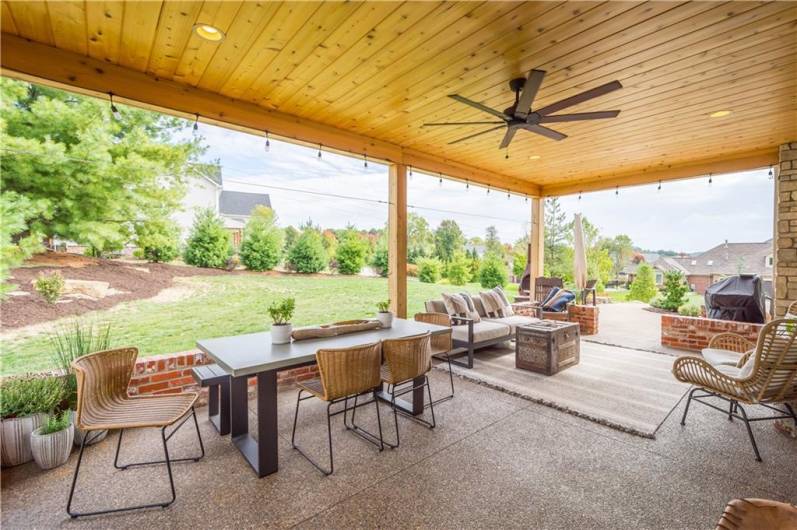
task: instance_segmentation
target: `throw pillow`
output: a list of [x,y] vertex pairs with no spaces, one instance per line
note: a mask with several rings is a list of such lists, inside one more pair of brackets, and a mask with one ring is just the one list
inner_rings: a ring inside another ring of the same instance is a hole
[[560,290],[560,288],[556,287],[552,287],[547,294],[541,303],[541,305],[545,306]]
[[507,317],[509,316],[513,316],[514,314],[511,303],[509,301],[504,291],[500,286],[496,286],[493,290],[498,296],[501,299],[503,316]]
[[481,317],[478,312],[475,305],[474,301],[469,293],[464,292],[459,294],[465,301],[468,307],[468,317],[473,320],[474,323],[477,323],[481,321]]
[[480,292],[480,297],[483,303],[487,317],[500,318],[504,316],[502,302],[496,293],[492,291],[488,291],[486,292]]
[[575,298],[574,293],[563,289],[560,289],[554,296],[553,298],[543,305],[543,309],[546,310],[556,312],[561,312],[565,310],[568,303],[572,302]]
[[451,316],[467,317],[469,313],[467,304],[461,295],[453,294],[449,294],[443,293],[442,295],[447,313]]

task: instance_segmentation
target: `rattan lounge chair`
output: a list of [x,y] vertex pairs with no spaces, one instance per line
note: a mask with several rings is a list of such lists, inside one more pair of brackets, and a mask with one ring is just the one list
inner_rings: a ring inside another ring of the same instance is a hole
[[[455,393],[452,367],[450,355],[453,348],[452,333],[450,330],[444,334],[437,334],[431,337],[430,344],[431,351],[430,352],[431,357],[446,361],[448,365],[451,392],[449,395],[436,399],[433,404],[435,404],[452,399]],[[417,313],[414,318],[417,321],[451,328],[451,319],[448,315],[440,313]],[[429,407],[432,403],[426,405]]]
[[[186,393],[157,396],[129,396],[127,390],[138,353],[137,348],[119,348],[90,354],[76,359],[72,364],[77,380],[77,401],[76,422],[78,428],[89,431],[82,442],[68,499],[67,511],[72,518],[146,508],[169,506],[176,498],[171,463],[186,461],[197,461],[204,456],[204,449],[194,407],[198,394]],[[116,468],[122,470],[137,466],[166,464],[171,491],[171,499],[164,502],[89,512],[76,512],[72,510],[72,501],[85,447],[93,442],[93,432],[101,432],[110,429],[120,429],[114,462]],[[160,427],[165,460],[119,464],[119,455],[123,434],[126,429]],[[197,457],[170,459],[167,442],[186,421],[193,417],[201,454]],[[167,436],[166,429],[179,421],[181,421]]]
[[[704,359],[692,356],[679,357],[675,362],[672,370],[677,380],[695,385],[690,392],[681,422],[684,426],[690,403],[696,401],[727,414],[729,420],[735,418],[744,421],[757,461],[762,460],[749,422],[783,419],[797,419],[797,415],[788,402],[797,398],[797,319],[779,319],[766,324],[759,335],[755,349],[747,355],[742,356],[737,366],[713,365]],[[774,411],[778,415],[750,418],[742,405],[760,405]],[[729,404],[723,408],[704,400],[708,398],[724,400]],[[730,347],[730,337],[724,337],[722,342]],[[782,403],[786,410],[775,407],[776,403]]]
[[[391,405],[393,410],[396,433],[396,440],[395,444],[384,442],[393,448],[399,447],[400,441],[398,418],[399,414],[433,429],[436,425],[434,413],[434,404],[427,374],[431,369],[431,335],[427,332],[426,334],[400,339],[386,340],[382,342],[382,349],[385,360],[381,373],[382,382],[387,384],[387,392],[391,399]],[[425,386],[428,393],[431,422],[416,416],[407,414],[396,406],[396,398],[408,393],[418,391],[422,391]]]
[[[363,439],[377,446],[381,452],[384,448],[379,407],[376,398],[358,405],[359,396],[372,393],[380,384],[381,344],[377,343],[351,348],[317,350],[316,357],[320,377],[297,383],[299,387],[291,440],[291,445],[315,467],[324,474],[329,475],[334,472],[334,466],[331,421],[332,416],[343,413],[346,428]],[[317,463],[296,444],[296,427],[298,420],[300,402],[314,397],[327,402],[327,422],[329,453],[329,467],[325,468]],[[379,432],[378,436],[363,429],[355,424],[356,407],[372,403],[375,405]],[[345,403],[342,410],[332,412],[332,404]],[[351,425],[348,422],[347,414],[352,411]],[[355,404],[350,409],[348,401],[353,398]],[[307,396],[301,397],[306,392]]]

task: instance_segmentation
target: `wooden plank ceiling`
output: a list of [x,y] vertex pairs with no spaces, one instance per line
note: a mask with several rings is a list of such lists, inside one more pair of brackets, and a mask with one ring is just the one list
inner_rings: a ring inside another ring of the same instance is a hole
[[[117,2],[3,1],[1,31],[84,56],[327,125],[508,177],[507,182],[528,182],[540,186],[544,195],[686,176],[683,172],[762,165],[774,159],[778,145],[797,138],[797,5],[789,2],[528,2],[393,2],[339,3],[203,2],[181,1]],[[454,92],[500,110],[514,103],[507,81],[534,68],[548,71],[534,104],[537,108],[615,79],[625,88],[572,108],[568,112],[621,109],[616,119],[551,124],[570,137],[558,142],[520,130],[508,151],[498,149],[502,130],[450,146],[448,142],[483,129],[476,126],[437,128],[421,127],[425,122],[487,120],[492,118],[446,97]],[[204,41],[191,31],[195,23],[210,23],[227,33],[221,44]],[[709,118],[717,110],[733,111],[727,118]]]

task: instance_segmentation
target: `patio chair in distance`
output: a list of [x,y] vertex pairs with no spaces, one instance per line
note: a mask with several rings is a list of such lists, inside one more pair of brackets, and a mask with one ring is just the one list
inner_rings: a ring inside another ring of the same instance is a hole
[[[452,366],[451,364],[450,353],[453,348],[452,331],[446,333],[432,336],[430,342],[430,356],[439,359],[444,358],[448,364],[451,393],[449,395],[436,399],[433,404],[437,404],[441,402],[453,399],[455,393]],[[418,313],[413,317],[416,321],[443,326],[450,328],[450,316],[440,313]],[[432,406],[431,402],[425,406]]]
[[[381,452],[384,448],[379,407],[376,398],[371,399],[375,406],[379,432],[378,437],[354,424],[358,397],[364,394],[371,394],[380,384],[381,344],[377,342],[368,345],[349,348],[317,350],[316,357],[320,377],[297,383],[299,388],[290,444],[315,467],[325,475],[331,475],[334,471],[334,465],[331,420],[332,416],[343,413],[345,427],[363,439],[377,446]],[[296,444],[296,428],[298,420],[300,402],[314,397],[328,403],[326,408],[329,455],[329,467],[325,468],[318,464]],[[345,407],[341,410],[332,413],[332,405],[343,402]],[[352,411],[351,426],[347,420],[348,410]],[[354,406],[349,409],[348,400],[354,398]],[[371,404],[367,402],[359,405]],[[307,396],[301,397],[306,392]]]
[[[758,461],[762,460],[750,424],[755,421],[768,421],[780,419],[797,419],[797,415],[788,402],[797,399],[797,319],[778,319],[764,325],[759,335],[755,349],[742,357],[737,366],[713,365],[704,359],[691,356],[679,357],[674,363],[672,371],[677,380],[695,385],[690,392],[681,422],[684,426],[691,402],[695,400],[727,415],[729,420],[735,418],[743,421]],[[763,406],[777,413],[773,416],[749,417],[742,404]],[[716,398],[729,404],[723,408],[704,400],[708,398]],[[775,407],[776,403],[782,403],[786,410]],[[725,337],[724,342],[729,343],[729,338]]]
[[[435,428],[434,404],[427,374],[431,369],[431,336],[428,332],[421,335],[400,339],[391,339],[382,341],[382,349],[386,364],[382,368],[382,382],[387,384],[387,392],[391,398],[391,405],[393,410],[396,433],[396,444],[385,442],[390,448],[397,448],[400,443],[398,416],[400,414],[431,429]],[[404,413],[396,405],[396,399],[400,396],[418,390],[422,391],[425,386],[428,393],[431,421]]]
[[[82,442],[68,499],[67,511],[72,518],[155,507],[166,507],[173,503],[176,497],[171,465],[176,462],[197,461],[204,456],[204,448],[194,408],[198,393],[186,393],[157,396],[129,396],[127,390],[138,353],[137,348],[129,347],[92,353],[76,359],[72,364],[77,380],[77,401],[76,422],[78,428],[88,431]],[[109,429],[120,429],[114,462],[116,468],[122,470],[137,466],[166,464],[171,492],[171,498],[163,502],[88,512],[76,512],[72,510],[72,503],[78,476],[86,445],[92,441],[94,433]],[[165,460],[119,464],[119,455],[123,434],[126,429],[155,427],[160,429]],[[167,442],[186,421],[193,417],[201,454],[195,457],[175,459],[170,458]],[[166,434],[166,428],[180,422],[170,433]]]

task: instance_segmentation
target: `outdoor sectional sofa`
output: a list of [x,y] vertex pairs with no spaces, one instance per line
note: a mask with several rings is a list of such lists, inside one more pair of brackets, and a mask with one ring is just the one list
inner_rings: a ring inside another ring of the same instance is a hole
[[[426,311],[430,313],[440,313],[448,316],[452,330],[452,340],[454,348],[450,354],[452,363],[469,368],[473,368],[473,358],[475,350],[513,340],[515,336],[515,331],[518,326],[538,322],[538,318],[520,315],[514,315],[500,318],[487,316],[482,300],[478,295],[472,295],[472,300],[481,320],[477,322],[470,318],[449,315],[442,300],[433,300],[425,302]],[[454,358],[467,356],[467,363]]]

